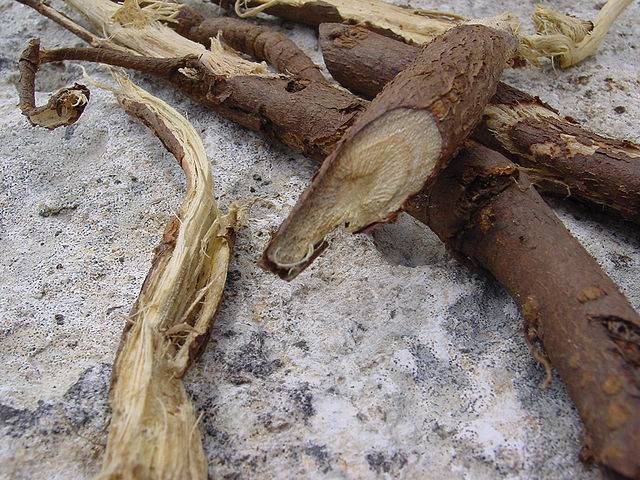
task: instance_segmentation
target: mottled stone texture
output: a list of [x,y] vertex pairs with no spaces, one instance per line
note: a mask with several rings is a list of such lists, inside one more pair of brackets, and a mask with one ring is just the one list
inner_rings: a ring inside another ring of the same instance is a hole
[[[270,232],[284,218],[315,170],[312,162],[209,113],[161,85],[136,76],[136,80],[187,114],[202,136],[214,167],[220,203],[262,198],[252,209],[249,226],[240,232],[225,300],[208,349],[185,382],[203,416],[201,421],[212,477],[247,479],[292,478],[549,478],[601,478],[600,472],[586,470],[578,461],[581,433],[580,422],[557,376],[546,392],[537,388],[545,373],[530,357],[522,336],[522,318],[505,292],[482,272],[472,272],[451,258],[433,235],[409,218],[375,229],[371,235],[334,235],[332,248],[294,282],[287,284],[255,267]],[[0,479],[86,479],[96,473],[106,438],[108,378],[125,316],[137,294],[166,221],[178,205],[185,189],[180,169],[146,129],[130,120],[107,93],[96,91],[79,124],[52,132],[32,128],[16,109],[17,56],[31,36],[43,37],[43,47],[81,44],[69,34],[9,0],[0,1],[0,219]],[[640,117],[640,66],[636,60],[640,49],[639,6],[635,3],[607,38],[599,56],[574,69],[509,72],[509,82],[544,99],[597,132],[639,141],[636,119]],[[553,203],[562,219],[636,306],[640,309],[640,230],[556,199]],[[481,16],[509,8],[524,18],[533,4],[482,1],[412,2],[414,6],[455,10],[470,16]],[[77,64],[47,66],[38,83],[40,104],[50,92],[81,78]],[[274,21],[320,63],[312,31]],[[548,4],[589,18],[599,3],[566,1]],[[87,70],[101,80],[107,78],[98,67]]]

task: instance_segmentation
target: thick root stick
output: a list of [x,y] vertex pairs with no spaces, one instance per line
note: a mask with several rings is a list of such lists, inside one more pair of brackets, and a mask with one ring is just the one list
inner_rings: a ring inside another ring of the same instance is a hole
[[478,25],[463,25],[450,30],[422,49],[415,61],[399,74],[370,105],[346,134],[344,138],[324,164],[290,215],[272,239],[263,256],[261,265],[288,280],[293,278],[308,265],[324,246],[324,236],[341,224],[345,224],[349,231],[357,232],[373,224],[392,220],[405,202],[433,179],[455,153],[480,118],[517,43],[513,34]]
[[469,143],[466,149],[438,178],[433,187],[412,202],[409,211],[432,228],[451,250],[463,258],[487,269],[509,292],[520,307],[528,330],[535,329],[535,335],[543,344],[545,354],[563,379],[586,427],[587,443],[596,461],[629,478],[640,478],[640,368],[640,317],[613,283],[533,189],[526,175],[501,155],[486,148]]
[[[558,112],[535,97],[500,82],[494,96],[485,110],[482,122],[473,133],[474,138],[493,149],[498,150],[529,171],[531,179],[540,190],[565,196],[569,193],[572,197],[589,204],[600,210],[604,207],[627,219],[640,223],[640,146],[631,142],[606,138],[584,129],[573,120],[562,117]],[[326,66],[336,80],[349,90],[371,99],[402,70],[414,60],[419,51],[418,47],[405,44],[356,26],[325,24],[320,27],[320,42]]]

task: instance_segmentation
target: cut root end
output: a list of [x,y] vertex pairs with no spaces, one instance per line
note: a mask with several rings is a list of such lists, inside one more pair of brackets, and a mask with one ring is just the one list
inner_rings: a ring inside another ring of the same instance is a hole
[[427,111],[401,108],[391,111],[366,125],[348,142],[341,144],[333,155],[328,158],[313,184],[303,196],[289,218],[275,236],[266,251],[261,264],[286,279],[292,279],[326,248],[325,236],[341,224],[350,232],[358,232],[373,224],[393,220],[408,198],[420,191],[428,178],[432,175],[441,151],[441,136],[432,115]]

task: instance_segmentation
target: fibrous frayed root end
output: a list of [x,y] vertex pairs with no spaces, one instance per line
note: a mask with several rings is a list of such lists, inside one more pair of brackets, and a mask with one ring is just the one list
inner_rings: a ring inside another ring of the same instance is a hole
[[177,22],[176,18],[180,11],[182,5],[171,0],[124,0],[121,7],[112,15],[112,19],[124,26],[129,26],[139,28],[146,26],[154,22],[175,23]]
[[540,64],[542,59],[547,59],[563,68],[567,68],[577,64],[596,53],[604,37],[615,20],[633,0],[609,0],[602,8],[593,21],[584,20],[543,7],[539,5],[531,17],[537,33],[533,35],[522,35],[521,40],[520,55],[528,61],[536,65]]
[[201,480],[207,477],[207,465],[203,450],[196,412],[180,379],[205,345],[223,294],[233,243],[233,232],[242,216],[237,207],[232,205],[227,215],[220,215],[213,193],[213,179],[209,162],[201,138],[187,120],[169,105],[138,87],[121,74],[114,72],[119,87],[111,89],[127,112],[149,127],[179,162],[187,177],[187,194],[177,213],[168,224],[123,336],[119,353],[114,367],[110,402],[113,412],[107,447],[100,479],[146,478]]

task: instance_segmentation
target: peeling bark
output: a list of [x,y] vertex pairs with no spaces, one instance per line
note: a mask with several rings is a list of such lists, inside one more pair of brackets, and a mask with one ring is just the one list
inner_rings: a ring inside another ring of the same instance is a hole
[[[295,22],[315,26],[328,22],[365,24],[371,28],[396,38],[419,44],[428,42],[459,23],[462,18],[457,15],[394,5],[382,0],[319,0],[285,1],[252,0],[245,2],[251,15],[262,12]],[[235,9],[242,17],[247,15],[236,8],[237,0],[214,0],[211,2],[231,10]]]
[[196,413],[181,379],[207,342],[212,323],[221,301],[232,250],[237,213],[234,206],[226,217],[220,213],[213,195],[213,182],[208,159],[200,138],[185,118],[166,104],[133,84],[121,75],[116,75],[120,86],[114,93],[125,111],[149,127],[183,168],[187,179],[187,193],[177,215],[167,223],[161,244],[156,248],[151,268],[125,326],[113,370],[110,393],[111,419],[107,446],[99,478],[104,480],[152,478],[202,480],[207,478],[207,467]]
[[[418,9],[396,5],[384,0],[216,0],[223,8],[234,9],[238,16],[245,18],[263,12],[290,20],[315,26],[333,22],[363,25],[387,36],[413,44],[426,44],[448,29],[470,20],[452,13]],[[542,7],[537,7],[531,18],[537,32],[533,35],[519,34],[520,44],[517,57],[518,63],[528,62],[540,66],[542,58],[557,63],[562,68],[570,67],[595,54],[604,37],[616,19],[633,0],[610,0],[603,5],[593,22],[583,20]],[[508,20],[516,32],[522,31],[520,22],[508,12],[501,15],[503,19]]]
[[[532,181],[543,191],[572,197],[600,208],[610,209],[626,219],[640,223],[640,146],[631,142],[607,138],[586,130],[573,120],[559,115],[557,111],[539,99],[500,82],[494,97],[485,111],[482,122],[473,134],[474,138],[487,146],[500,151],[527,170]],[[367,98],[373,98],[392,79],[415,58],[420,49],[377,34],[362,27],[330,24],[325,24],[320,27],[320,41],[326,66],[336,80],[350,90]]]

